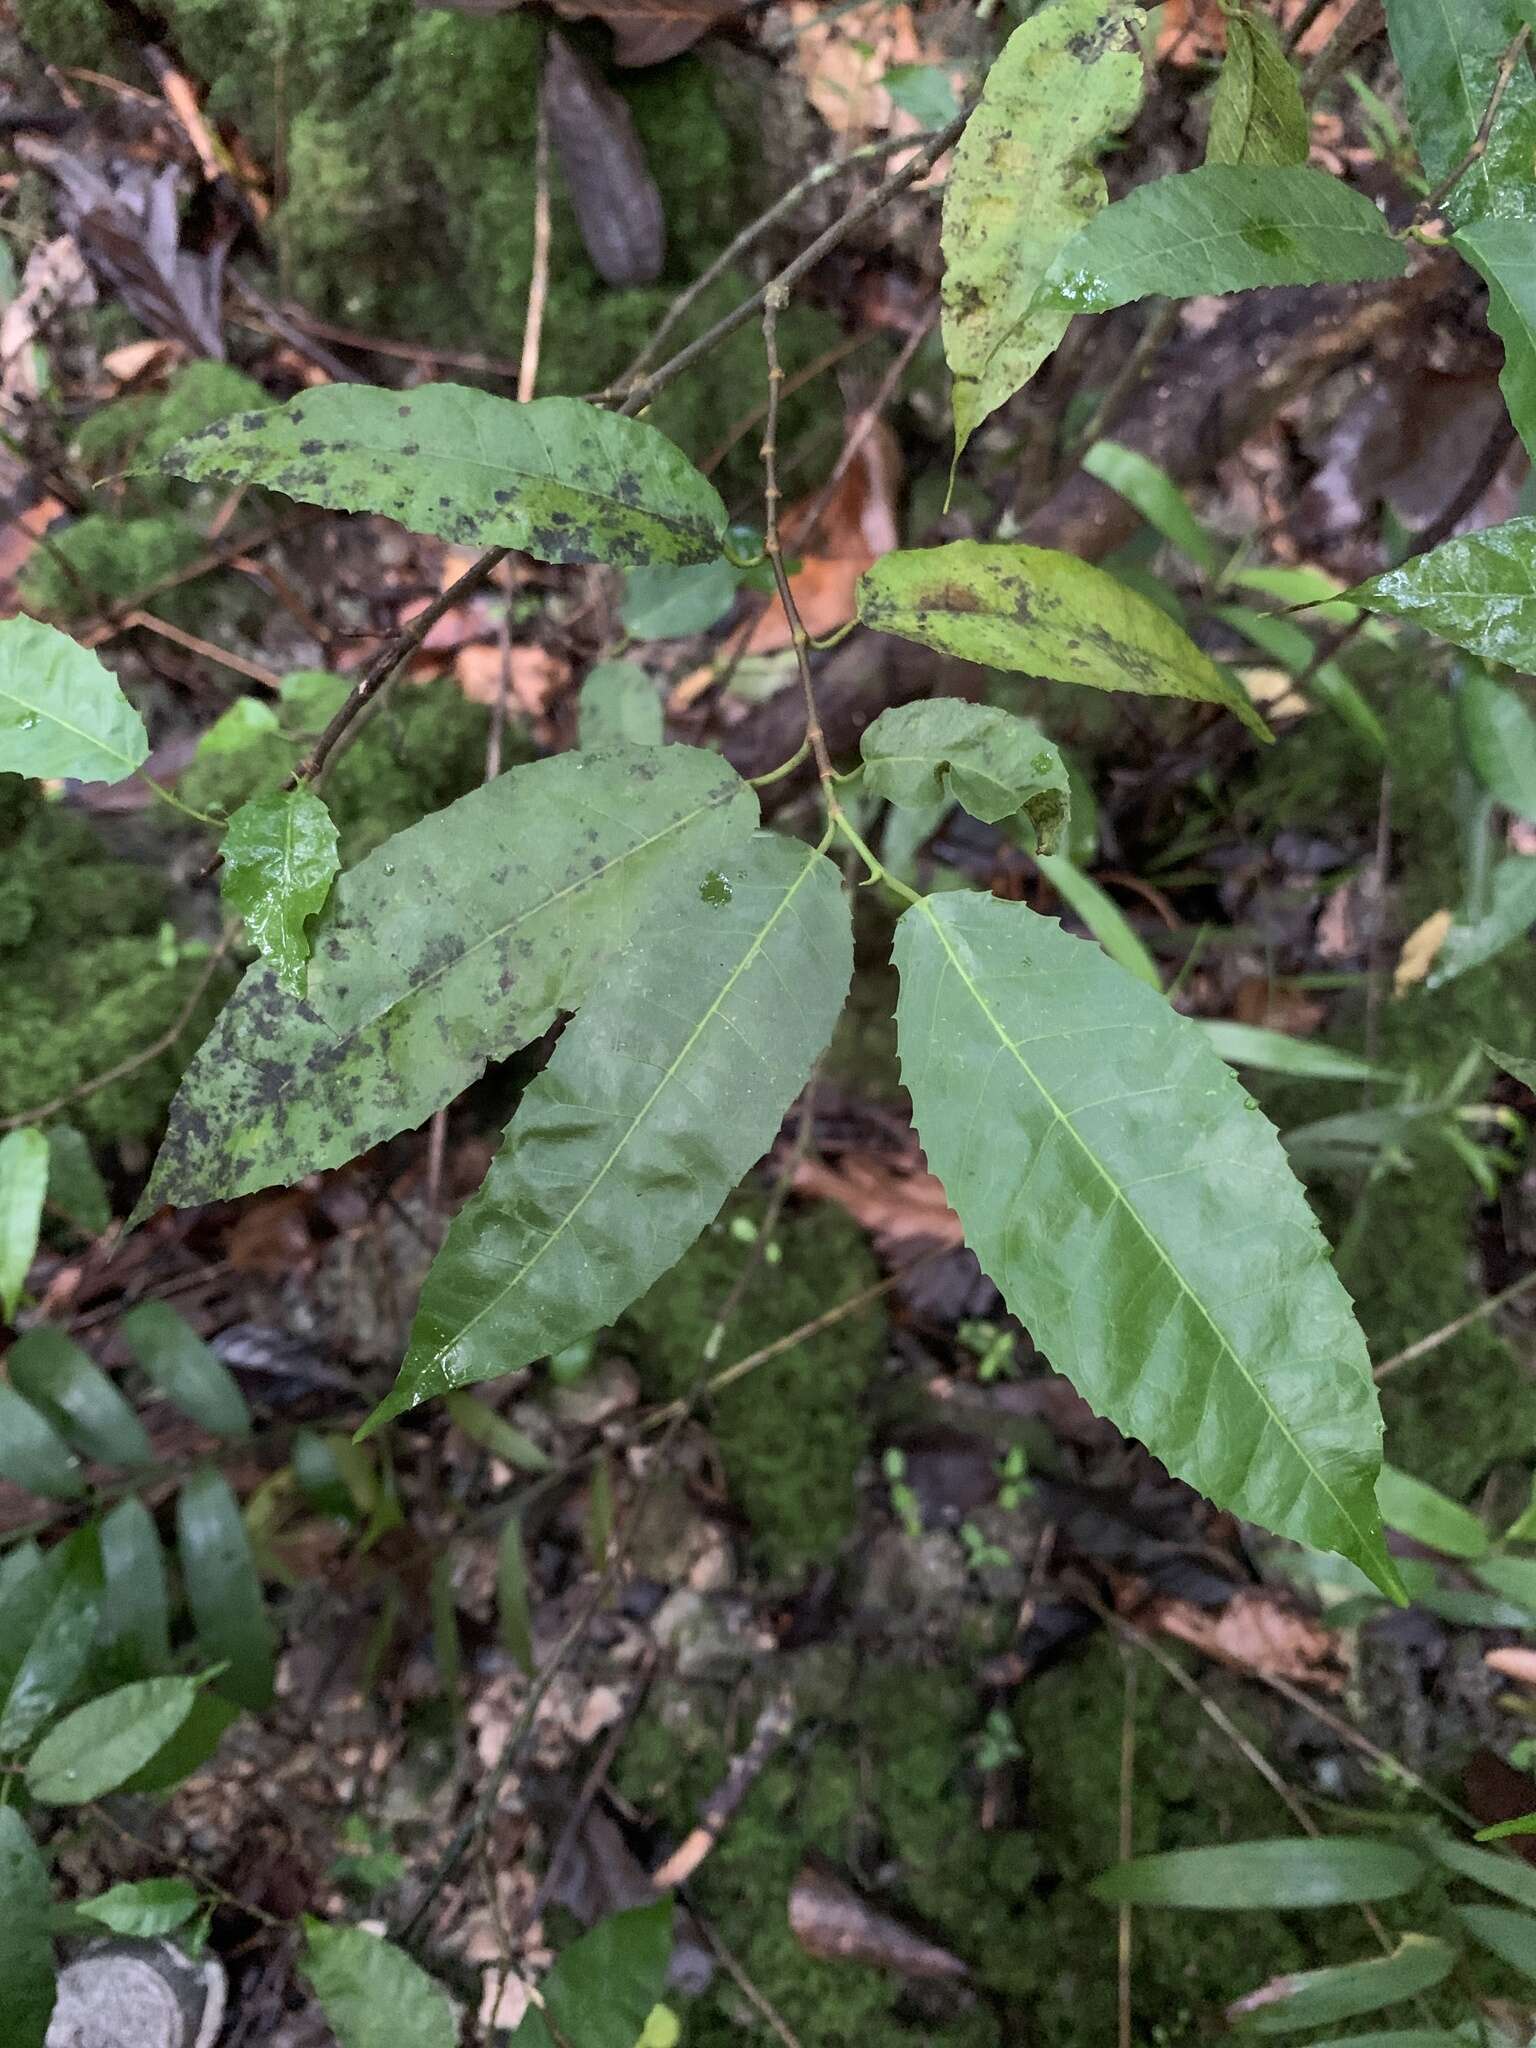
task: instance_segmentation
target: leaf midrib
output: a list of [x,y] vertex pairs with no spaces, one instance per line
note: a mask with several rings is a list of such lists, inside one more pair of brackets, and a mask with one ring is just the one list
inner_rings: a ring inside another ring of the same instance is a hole
[[110,744],[99,735],[76,725],[51,708],[28,700],[16,694],[15,690],[0,683],[0,697],[17,706],[25,712],[44,719],[113,760],[123,763],[128,774],[136,773],[140,763]]
[[713,1022],[734,987],[760,954],[774,928],[822,857],[819,849],[806,849],[805,863],[699,1019],[689,1037],[619,1136],[603,1163],[553,1230],[549,1230],[523,1266],[433,1356],[434,1365],[466,1341],[479,1324],[522,1284],[539,1261],[572,1224],[611,1171],[664,1092],[672,1084],[706,1028]]
[[920,909],[939,940],[953,968],[1002,1045],[1010,1053],[1034,1089],[1127,1214],[1175,1282],[1181,1293],[1191,1302],[1234,1367],[1304,1469],[1335,1506],[1347,1526],[1356,1532],[1368,1552],[1374,1548],[1370,1532],[1360,1525],[1321,1472],[1305,1454],[1284,1419],[1246,1365],[1202,1298],[1193,1290],[1156,1235],[1003,1027],[965,966],[931,907],[930,899],[924,898],[913,909]]

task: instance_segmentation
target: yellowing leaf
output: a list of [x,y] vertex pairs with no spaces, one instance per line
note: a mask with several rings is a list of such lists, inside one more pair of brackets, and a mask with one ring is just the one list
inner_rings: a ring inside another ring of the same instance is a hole
[[1454,922],[1453,913],[1446,908],[1430,914],[1414,929],[1403,943],[1393,975],[1394,993],[1399,996],[1426,978],[1437,957]]

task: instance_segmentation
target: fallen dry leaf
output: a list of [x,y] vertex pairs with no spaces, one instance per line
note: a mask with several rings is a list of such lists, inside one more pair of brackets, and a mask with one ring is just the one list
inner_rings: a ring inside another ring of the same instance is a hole
[[906,1167],[885,1156],[850,1153],[844,1154],[837,1168],[815,1159],[803,1160],[794,1170],[792,1185],[797,1193],[836,1202],[876,1237],[892,1244],[916,1239],[954,1246],[963,1242],[963,1231],[938,1179],[912,1162]]
[[891,67],[934,62],[919,38],[909,5],[872,0],[846,11],[827,9],[806,0],[795,0],[788,12],[797,32],[793,47],[808,99],[829,129],[839,135],[918,133],[922,124],[895,106],[882,82]]
[[[902,466],[895,435],[880,421],[857,443],[837,484],[820,510],[821,492],[799,501],[786,512],[781,526],[784,545],[800,556],[801,565],[790,578],[791,593],[807,632],[817,638],[846,623],[854,614],[854,593],[859,577],[880,557],[900,544],[895,510]],[[749,655],[777,653],[793,644],[783,605],[775,594],[749,628],[743,651]]]
[[1536,1650],[1516,1647],[1502,1647],[1485,1652],[1484,1661],[1491,1670],[1524,1684],[1536,1687]]
[[800,1869],[789,1892],[788,1911],[789,1927],[805,1952],[825,1961],[854,1961],[914,1978],[956,1980],[969,1976],[967,1965],[958,1957],[931,1943],[868,1902],[841,1879],[817,1863],[809,1862]]
[[490,705],[500,700],[504,687],[509,686],[511,704],[530,718],[541,717],[569,682],[570,664],[543,647],[517,644],[507,650],[506,673],[504,678],[502,649],[494,644],[469,644],[460,648],[454,658],[454,673],[465,696],[472,702]]
[[28,508],[12,516],[0,529],[0,616],[10,616],[20,607],[16,581],[37,544],[38,537],[66,510],[60,500],[45,496]]
[[1138,1621],[1185,1642],[1207,1656],[1234,1669],[1276,1676],[1335,1692],[1342,1690],[1346,1675],[1337,1635],[1311,1616],[1286,1605],[1268,1591],[1242,1589],[1220,1610],[1203,1609],[1173,1598],[1158,1599],[1137,1614]]
[[18,291],[0,316],[0,408],[11,409],[38,396],[39,385],[33,345],[62,308],[93,304],[97,293],[76,240],[63,234],[34,248],[26,263]]
[[1312,708],[1310,701],[1296,689],[1292,675],[1285,669],[1258,666],[1241,668],[1237,672],[1246,692],[1253,703],[1268,716],[1276,718],[1296,718],[1307,714]]
[[116,383],[126,384],[169,369],[181,360],[185,352],[177,342],[163,338],[149,338],[125,344],[106,353],[102,359],[102,367]]
[[1249,1025],[1281,1032],[1294,1037],[1312,1036],[1325,1020],[1327,1013],[1324,1004],[1298,990],[1277,986],[1266,976],[1252,975],[1244,978],[1235,989],[1232,1006],[1234,1020]]
[[1442,947],[1454,921],[1451,910],[1443,909],[1433,913],[1411,932],[1403,944],[1393,975],[1394,996],[1402,996],[1412,987],[1425,979]]

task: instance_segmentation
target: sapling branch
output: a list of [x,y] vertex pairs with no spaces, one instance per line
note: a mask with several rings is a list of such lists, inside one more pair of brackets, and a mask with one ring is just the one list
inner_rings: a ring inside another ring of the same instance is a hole
[[1461,159],[1426,196],[1415,210],[1410,223],[1410,230],[1421,228],[1439,213],[1445,201],[1465,177],[1486,155],[1494,125],[1516,69],[1531,39],[1531,24],[1523,23],[1502,54],[1488,100],[1474,137]]

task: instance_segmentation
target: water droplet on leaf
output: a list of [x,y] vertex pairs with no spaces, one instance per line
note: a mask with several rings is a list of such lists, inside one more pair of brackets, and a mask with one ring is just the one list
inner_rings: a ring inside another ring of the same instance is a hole
[[732,901],[732,892],[730,884],[722,873],[712,870],[706,876],[699,889],[700,900],[712,906],[721,907]]

